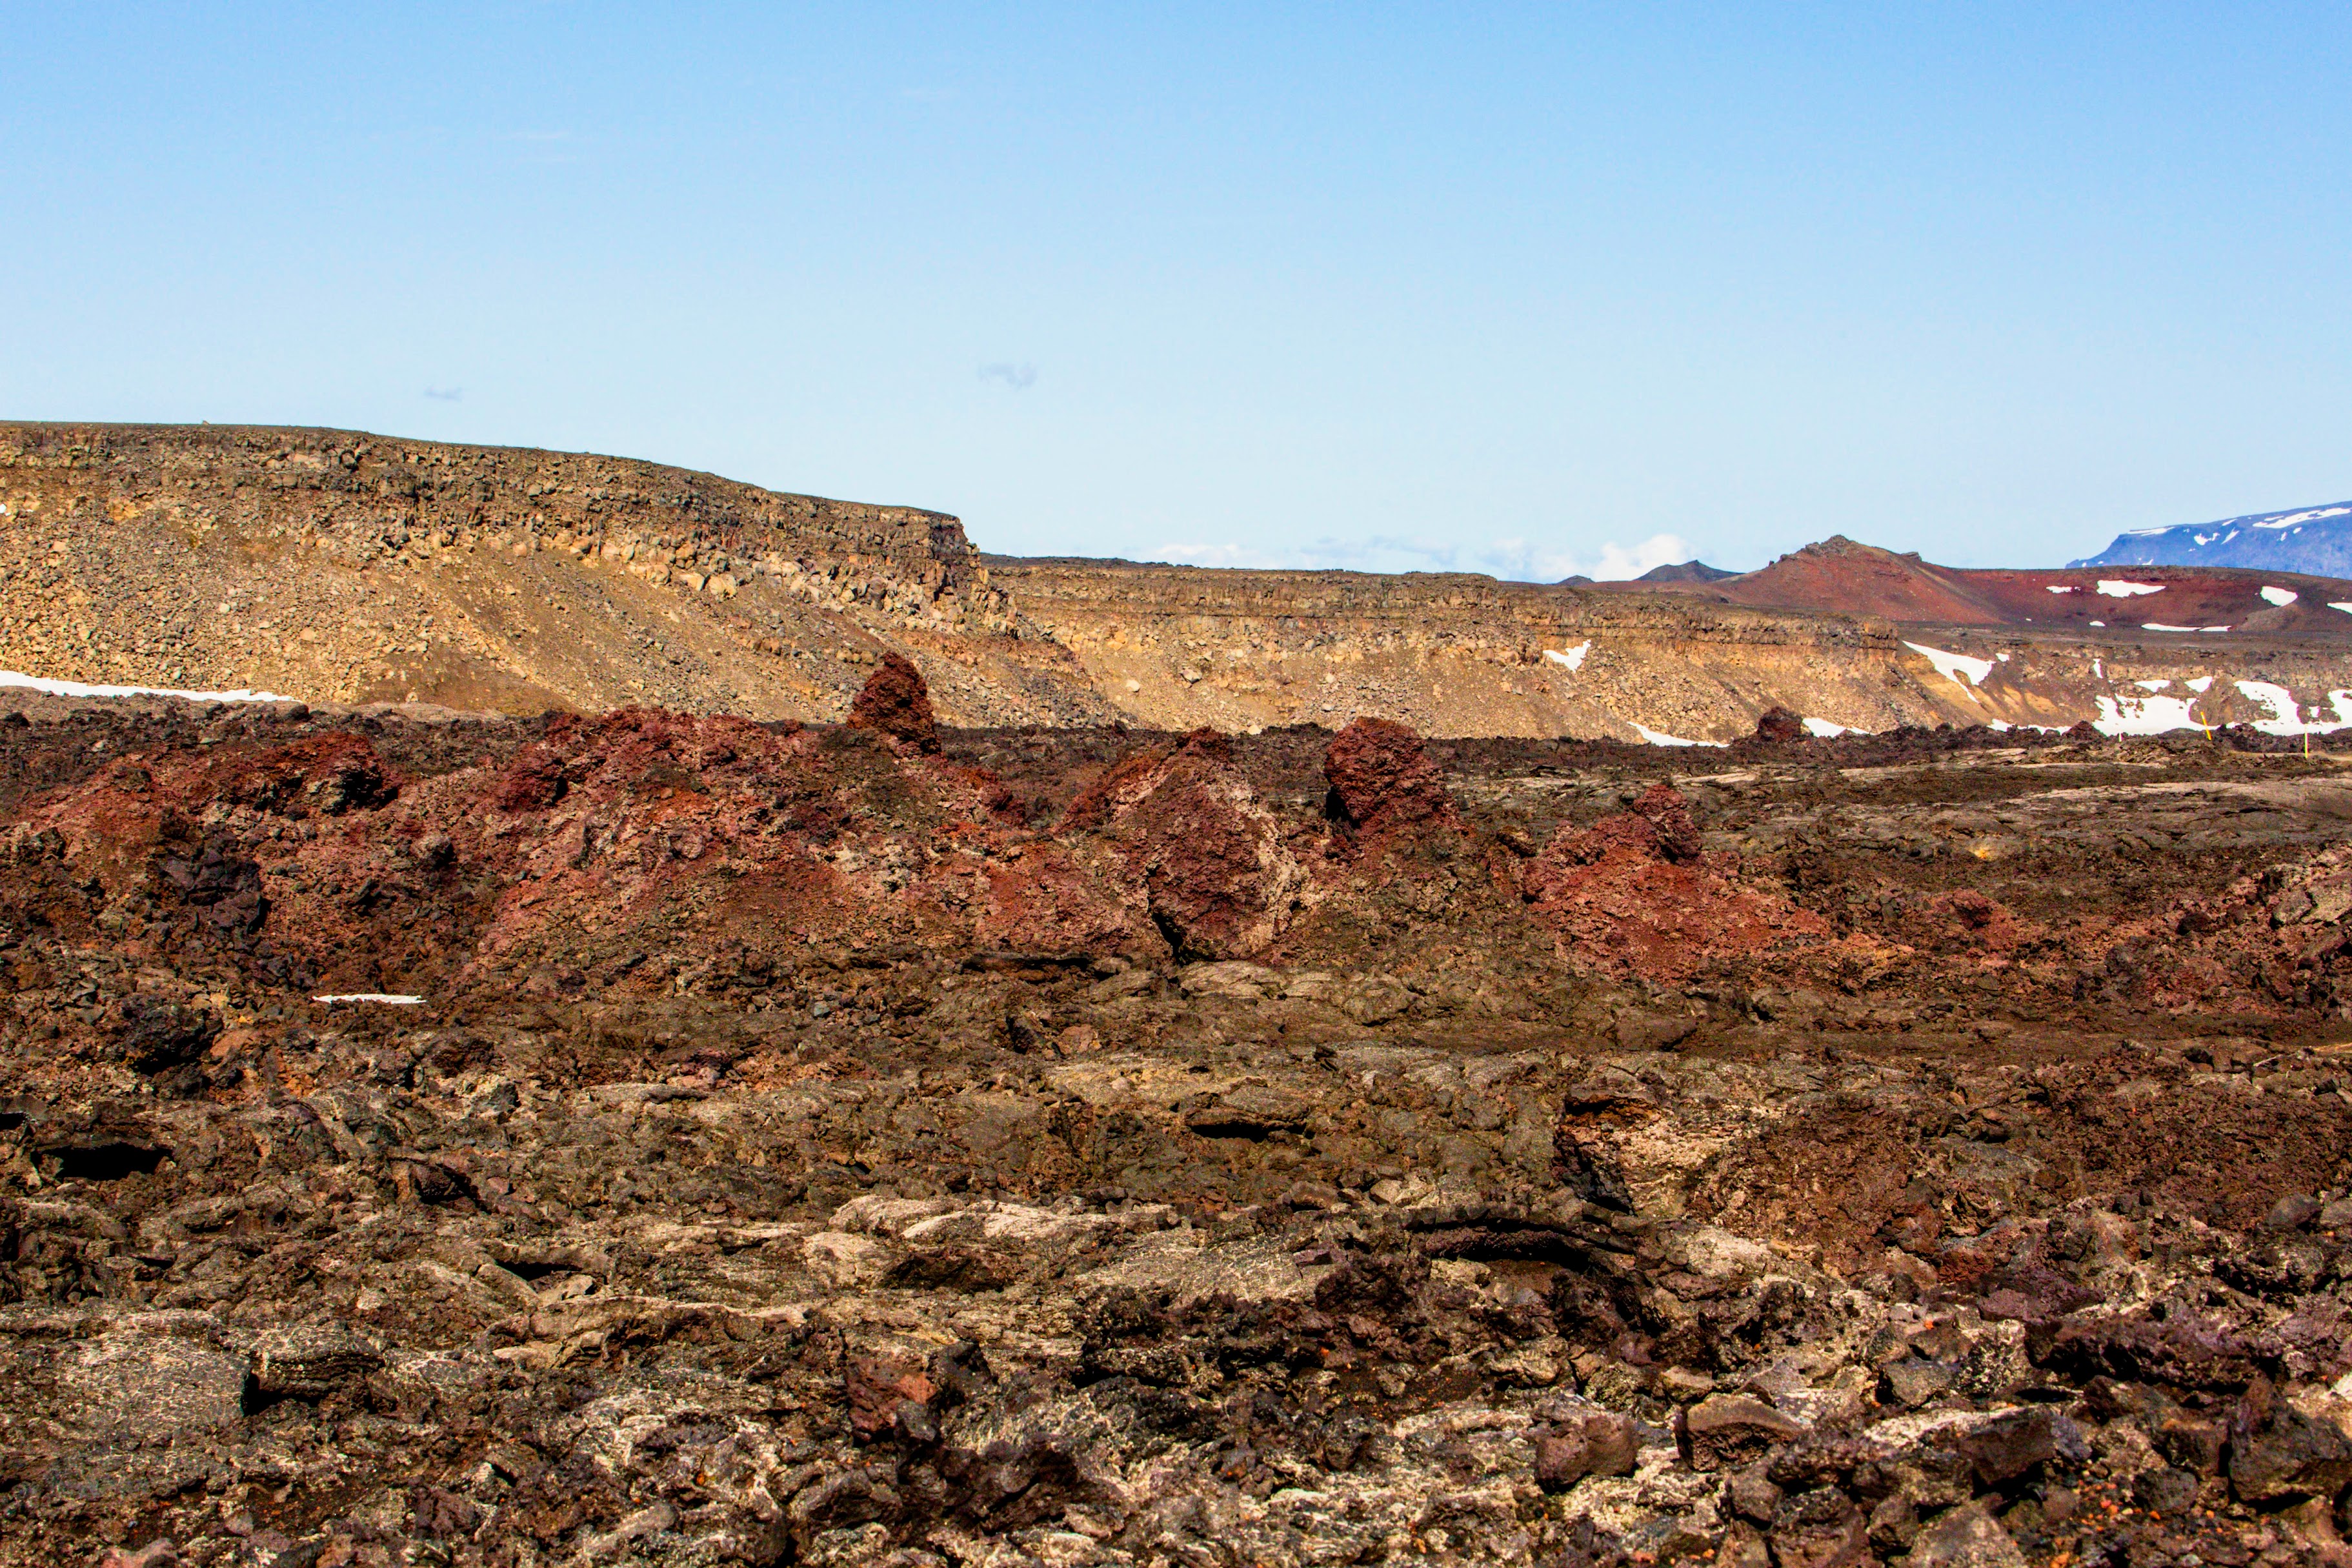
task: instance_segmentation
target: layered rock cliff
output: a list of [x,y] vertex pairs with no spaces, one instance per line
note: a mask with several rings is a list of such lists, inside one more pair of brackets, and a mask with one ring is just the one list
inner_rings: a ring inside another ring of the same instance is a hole
[[[2293,605],[2208,626],[2209,584],[2193,626],[2174,626],[2137,599],[2112,621],[2081,613],[2046,626],[1890,620],[1874,599],[1842,596],[1838,563],[1883,551],[1805,555],[1807,607],[1732,602],[1738,583],[1601,587],[1507,584],[1475,575],[1256,572],[979,555],[952,516],[787,494],[625,458],[410,441],[331,430],[0,424],[0,669],[86,684],[271,692],[321,704],[416,703],[510,712],[595,711],[632,702],[764,719],[838,720],[877,664],[896,654],[921,669],[948,723],[1254,728],[1389,716],[1432,733],[1729,741],[1779,706],[1829,730],[1982,722],[2133,729],[2253,721],[2281,734],[2352,719],[2352,618],[2328,605],[2352,590],[2297,578]],[[1974,574],[1963,588],[2037,602],[2060,589]]]

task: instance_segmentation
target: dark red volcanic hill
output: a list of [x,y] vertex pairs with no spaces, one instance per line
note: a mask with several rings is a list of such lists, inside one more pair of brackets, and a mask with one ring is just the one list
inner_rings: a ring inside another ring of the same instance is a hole
[[1646,581],[1634,585],[1643,591],[1680,593],[1756,608],[1866,616],[1902,622],[2093,631],[2105,628],[2234,632],[2352,642],[2352,612],[2332,606],[2352,603],[2352,582],[2298,574],[2171,566],[1977,570],[1945,567],[1837,536],[1786,555],[1757,572],[1718,581]]

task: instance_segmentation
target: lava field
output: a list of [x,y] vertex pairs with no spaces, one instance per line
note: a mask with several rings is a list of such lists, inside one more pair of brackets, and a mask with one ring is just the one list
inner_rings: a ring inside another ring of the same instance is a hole
[[1727,749],[1423,738],[1381,721],[1244,734],[939,729],[913,668],[889,658],[838,727],[629,709],[593,717],[429,721],[400,710],[43,700],[0,727],[0,1563],[139,1564],[1185,1564],[1485,1562],[1729,1566],[2345,1563],[2352,1471],[2352,749],[2232,731],[2137,740],[1949,729],[1821,741],[1783,713]]

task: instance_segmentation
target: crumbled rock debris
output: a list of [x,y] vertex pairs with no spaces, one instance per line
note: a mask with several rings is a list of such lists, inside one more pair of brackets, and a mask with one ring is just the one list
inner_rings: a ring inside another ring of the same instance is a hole
[[1945,735],[1759,742],[1726,753],[1300,730],[1246,736],[941,729],[934,753],[910,735],[637,710],[527,721],[69,702],[0,730],[0,1563],[2313,1563],[2342,1562],[2352,1463],[2352,871],[2337,757],[2200,744]]

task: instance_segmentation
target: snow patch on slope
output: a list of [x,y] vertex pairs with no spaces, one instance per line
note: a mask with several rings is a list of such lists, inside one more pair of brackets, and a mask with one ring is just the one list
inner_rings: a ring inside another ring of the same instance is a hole
[[1544,649],[1543,657],[1548,660],[1559,665],[1571,671],[1580,669],[1591,647],[1591,641],[1589,639],[1567,650]]
[[1673,747],[1722,747],[1724,742],[1683,739],[1654,730],[1637,721],[1627,721],[1638,731],[1644,742],[1651,745]]
[[2165,584],[2153,584],[2121,579],[2100,579],[2095,585],[2099,595],[2120,599],[2138,595],[2151,595],[2164,591]]
[[1906,640],[1904,646],[1927,658],[1939,673],[1957,683],[1970,687],[1979,685],[1990,673],[1995,661],[1944,651]]
[[2096,699],[2100,715],[2091,722],[2100,732],[2112,736],[2134,735],[2138,736],[2155,735],[2184,728],[2204,727],[2193,712],[2194,699],[2151,695],[2143,698],[2102,696]]
[[2352,507],[2337,506],[2328,508],[2309,510],[2252,521],[2251,527],[2266,530],[2282,530],[2310,521],[2345,515],[2352,510]]
[[[2102,733],[2121,736],[2149,736],[2183,729],[2210,729],[2211,721],[2199,712],[2197,698],[2153,694],[2172,681],[2141,680],[2133,683],[2152,693],[2147,696],[2103,696],[2096,699],[2100,716],[2092,721]],[[2277,736],[2327,733],[2352,727],[2352,690],[2331,691],[2325,704],[2314,703],[2308,721],[2287,688],[2261,680],[2239,679],[2231,682],[2242,698],[2265,709],[2269,716],[2252,721],[2252,727],[2263,733]],[[2201,696],[2212,687],[2214,678],[2208,675],[2179,683]]]
[[[2329,718],[2305,720],[2299,706],[2287,688],[2268,682],[2242,679],[2233,682],[2240,693],[2249,700],[2265,705],[2270,710],[2270,718],[2253,721],[2252,727],[2263,733],[2284,736],[2332,732],[2352,725],[2352,719],[2346,718],[2347,701],[2352,701],[2352,691],[2337,690],[2330,692],[2326,707]],[[2321,711],[2320,704],[2313,704],[2314,714]]]
[[86,698],[167,697],[196,701],[247,702],[277,702],[296,700],[276,693],[241,689],[232,690],[208,691],[136,686],[95,685],[32,676],[15,671],[0,670],[0,687],[26,688],[61,697]]

